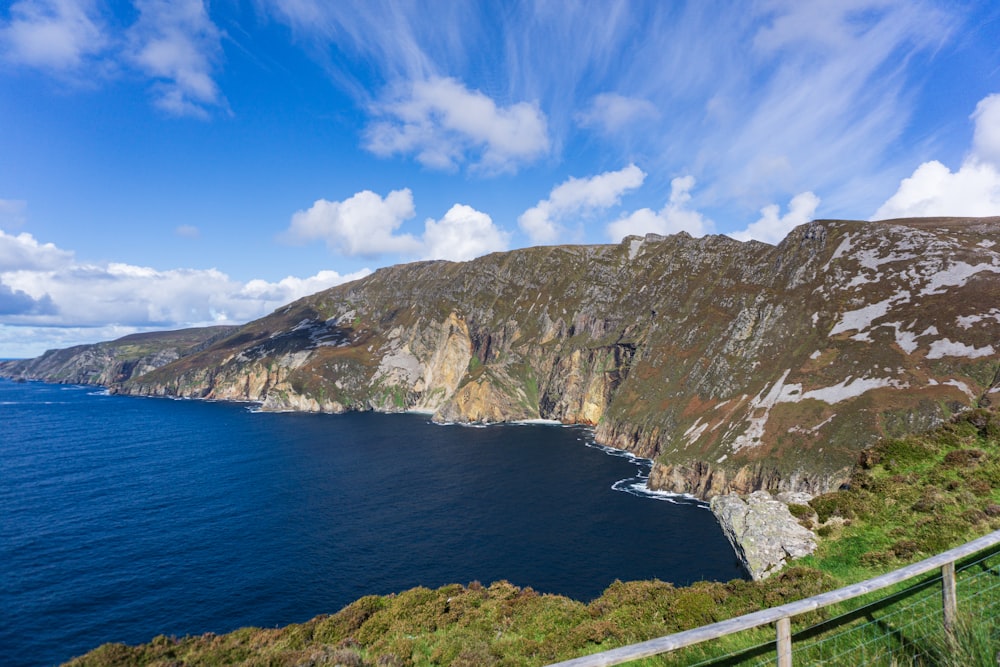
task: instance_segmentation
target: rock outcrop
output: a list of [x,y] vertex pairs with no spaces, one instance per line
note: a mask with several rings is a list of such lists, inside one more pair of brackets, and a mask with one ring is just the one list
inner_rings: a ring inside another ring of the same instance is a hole
[[439,421],[488,422],[539,418],[594,425],[597,441],[656,460],[649,487],[707,497],[762,489],[822,493],[844,482],[858,452],[880,437],[926,429],[955,411],[996,401],[1000,387],[1000,218],[899,220],[877,223],[825,220],[797,227],[777,246],[713,236],[630,237],[615,245],[538,247],[488,255],[469,262],[419,262],[382,269],[365,278],[296,301],[166,365],[112,384],[112,391],[142,395],[172,395],[261,402],[265,409],[337,412],[348,410],[428,411]]
[[725,534],[753,580],[762,580],[777,572],[789,561],[812,553],[817,545],[814,533],[798,523],[785,502],[774,498],[768,491],[755,491],[744,498],[736,494],[719,495],[711,499],[710,506]]

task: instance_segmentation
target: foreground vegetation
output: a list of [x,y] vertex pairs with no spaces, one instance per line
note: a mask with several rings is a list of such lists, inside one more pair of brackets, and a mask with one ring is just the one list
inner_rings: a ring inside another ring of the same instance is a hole
[[[135,647],[109,643],[74,661],[72,665],[335,665],[539,665],[656,637],[799,599],[914,562],[1000,528],[1000,417],[983,409],[966,412],[932,432],[882,442],[863,453],[845,489],[813,498],[808,506],[792,506],[793,513],[821,536],[818,552],[765,582],[698,583],[681,589],[660,581],[616,582],[589,604],[517,587],[509,583],[453,585],[434,590],[417,588],[396,595],[363,597],[337,613],[279,629],[246,628],[228,634],[181,638],[156,637],[151,643]],[[713,655],[730,654],[767,638],[763,630],[670,657],[665,664],[689,664]],[[992,628],[972,622],[961,631],[981,654],[995,656],[1000,646]],[[945,664],[960,653],[946,639],[936,650],[932,641],[923,664]],[[799,620],[807,626],[823,620],[819,612]]]

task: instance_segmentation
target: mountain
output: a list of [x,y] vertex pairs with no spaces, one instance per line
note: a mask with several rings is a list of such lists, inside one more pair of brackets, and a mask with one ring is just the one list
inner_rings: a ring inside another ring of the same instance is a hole
[[48,351],[36,359],[4,361],[0,362],[0,377],[44,380],[50,382],[73,384],[90,384],[107,386],[130,379],[134,375],[141,375],[199,350],[232,331],[236,327],[216,326],[175,331],[134,334],[112,341]]
[[363,279],[301,299],[150,372],[114,384],[112,391],[137,395],[172,395],[262,402],[264,409],[336,412],[348,410],[425,410],[441,421],[490,422],[538,418],[595,425],[597,441],[655,459],[649,487],[703,497],[762,489],[824,493],[845,481],[858,452],[881,436],[923,430],[968,407],[990,404],[1000,390],[1000,234],[1000,217],[915,219],[869,222],[822,220],[798,227],[778,246],[714,236],[629,237],[616,245],[538,247],[493,254],[468,262],[422,262],[384,268]]

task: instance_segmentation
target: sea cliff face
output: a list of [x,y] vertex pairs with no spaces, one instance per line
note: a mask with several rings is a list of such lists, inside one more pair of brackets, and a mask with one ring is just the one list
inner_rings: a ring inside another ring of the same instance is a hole
[[441,421],[490,422],[539,418],[594,425],[598,441],[656,459],[649,486],[704,497],[762,489],[822,493],[842,483],[858,452],[880,437],[928,428],[952,412],[997,399],[1000,358],[1000,218],[907,220],[883,222],[819,221],[796,228],[778,247],[715,236],[628,237],[618,245],[540,247],[493,254],[466,263],[424,262],[385,268],[366,278],[301,299],[171,363],[112,385],[118,393],[259,401],[265,409],[337,412],[348,410],[425,410]]

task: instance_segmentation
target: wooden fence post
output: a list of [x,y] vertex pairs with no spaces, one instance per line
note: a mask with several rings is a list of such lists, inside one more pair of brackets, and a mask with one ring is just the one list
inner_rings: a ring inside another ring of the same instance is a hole
[[955,572],[955,563],[953,561],[943,564],[941,569],[942,573],[942,594],[944,627],[947,634],[951,635],[954,633],[957,614],[957,594]]
[[[1000,544],[1000,529],[963,545],[891,572],[828,592],[708,625],[637,643],[552,664],[548,667],[608,667],[667,653],[745,631],[774,624],[776,632],[776,654],[778,667],[792,667],[792,650],[791,618],[892,587],[922,575],[940,570],[942,574],[942,600],[944,625],[950,635],[957,629],[957,609],[956,562]],[[1000,666],[1000,653],[996,663]]]
[[790,617],[783,617],[776,622],[777,636],[777,663],[778,667],[792,667],[792,647],[791,636]]

